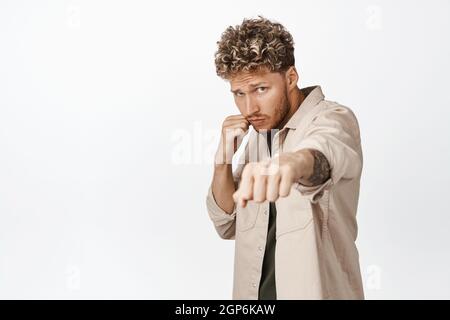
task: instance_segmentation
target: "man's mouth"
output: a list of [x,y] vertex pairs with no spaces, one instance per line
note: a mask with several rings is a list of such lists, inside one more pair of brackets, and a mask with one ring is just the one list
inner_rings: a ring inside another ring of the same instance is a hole
[[265,120],[265,119],[264,117],[261,117],[257,118],[249,118],[248,120],[251,122],[260,122]]
[[258,119],[250,120],[250,122],[254,125],[259,125],[265,122],[265,118],[262,118]]

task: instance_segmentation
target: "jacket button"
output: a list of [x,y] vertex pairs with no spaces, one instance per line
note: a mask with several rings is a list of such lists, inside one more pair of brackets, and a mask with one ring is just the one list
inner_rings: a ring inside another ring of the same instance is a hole
[[256,287],[256,283],[252,283],[252,286],[255,287]]
[[259,251],[262,251],[262,247],[260,245],[258,248]]

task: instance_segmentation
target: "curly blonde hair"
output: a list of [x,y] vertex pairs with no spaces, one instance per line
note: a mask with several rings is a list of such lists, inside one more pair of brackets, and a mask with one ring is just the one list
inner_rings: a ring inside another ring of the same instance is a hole
[[229,26],[222,34],[220,41],[217,41],[218,49],[215,53],[215,60],[216,72],[218,76],[224,79],[230,79],[238,73],[258,71],[262,69],[267,69],[272,72],[283,72],[295,64],[294,51],[294,42],[291,34],[279,23],[270,21],[258,14],[258,19],[244,19],[241,25]]

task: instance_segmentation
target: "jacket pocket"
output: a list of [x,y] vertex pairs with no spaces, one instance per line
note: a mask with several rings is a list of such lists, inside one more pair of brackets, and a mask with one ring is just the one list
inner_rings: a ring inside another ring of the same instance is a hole
[[255,225],[257,218],[261,205],[262,204],[256,203],[253,201],[248,201],[246,207],[244,208],[237,206],[236,213],[236,229],[239,231],[245,231],[253,228]]
[[307,197],[303,196],[296,190],[291,190],[289,196],[284,198],[279,198],[276,202],[277,211],[276,232],[276,238],[282,235],[296,230],[305,228],[313,219],[311,203]]

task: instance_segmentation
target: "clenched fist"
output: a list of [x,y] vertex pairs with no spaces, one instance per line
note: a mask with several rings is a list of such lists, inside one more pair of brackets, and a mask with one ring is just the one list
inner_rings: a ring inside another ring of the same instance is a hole
[[310,175],[312,167],[311,162],[313,160],[311,154],[306,150],[301,150],[296,152],[292,152],[282,153],[275,157],[261,162],[251,162],[246,165],[243,170],[239,187],[237,191],[233,194],[234,201],[240,206],[245,207],[247,202],[251,200],[259,203],[267,200],[271,202],[275,201],[280,197],[285,197],[289,195],[292,184],[302,180]]
[[215,161],[216,164],[231,164],[233,155],[237,150],[241,143],[243,138],[248,131],[250,123],[244,116],[239,114],[240,115],[232,115],[227,117],[224,121],[222,125],[222,129],[220,142]]

